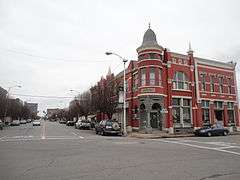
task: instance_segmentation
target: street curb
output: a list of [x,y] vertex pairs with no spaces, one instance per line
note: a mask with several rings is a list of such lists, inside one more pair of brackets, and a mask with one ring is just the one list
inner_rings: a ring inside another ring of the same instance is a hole
[[145,139],[153,139],[168,138],[176,138],[189,137],[193,137],[196,135],[192,134],[176,135],[157,135],[153,136],[155,135],[151,136],[151,135],[149,136],[144,134],[138,135],[131,135],[133,134],[129,135],[130,138],[134,138]]
[[[127,136],[131,138],[147,139],[153,139],[168,138],[177,138],[192,137],[198,137],[193,134],[189,134],[173,135],[154,135],[156,136],[152,135],[153,136],[146,134],[131,134]],[[229,134],[230,136],[235,135],[240,135],[240,132],[234,132]]]

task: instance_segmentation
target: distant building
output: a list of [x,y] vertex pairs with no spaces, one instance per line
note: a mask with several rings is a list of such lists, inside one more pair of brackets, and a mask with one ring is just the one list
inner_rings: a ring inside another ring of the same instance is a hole
[[38,103],[31,103],[25,102],[25,105],[29,108],[30,112],[34,115],[37,115],[38,111]]
[[7,90],[3,89],[5,88],[0,87],[0,96],[2,97],[6,97],[7,95]]
[[47,118],[49,118],[53,116],[53,115],[58,113],[60,110],[59,108],[54,108],[52,109],[47,109]]
[[0,119],[4,117],[5,112],[6,108],[6,104],[7,90],[6,90],[1,87],[0,88]]

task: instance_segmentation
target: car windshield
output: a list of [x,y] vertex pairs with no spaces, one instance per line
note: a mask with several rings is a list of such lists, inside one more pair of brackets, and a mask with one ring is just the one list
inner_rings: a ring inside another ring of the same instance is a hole
[[81,122],[86,123],[91,123],[87,120],[84,120]]
[[107,120],[106,125],[111,126],[113,123],[113,121],[108,121]]

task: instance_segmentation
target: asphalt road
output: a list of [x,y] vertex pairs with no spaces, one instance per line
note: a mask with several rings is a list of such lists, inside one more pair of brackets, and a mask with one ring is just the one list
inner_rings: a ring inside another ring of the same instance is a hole
[[206,138],[202,137],[182,138],[160,139],[137,139],[125,137],[111,136],[102,136],[96,135],[94,131],[88,130],[78,130],[56,122],[42,122],[41,127],[32,127],[32,124],[28,124],[17,127],[10,127],[0,132],[0,180],[7,180],[74,180],[83,179],[91,180],[100,179],[104,180],[111,179],[150,180],[154,179],[173,180],[186,179],[207,180],[240,179],[240,136],[214,137]]

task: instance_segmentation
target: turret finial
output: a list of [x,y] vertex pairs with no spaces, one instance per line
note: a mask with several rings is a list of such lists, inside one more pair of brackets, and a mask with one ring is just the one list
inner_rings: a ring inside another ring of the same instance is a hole
[[191,42],[189,42],[189,51],[192,51],[191,44]]
[[151,26],[150,22],[149,21],[149,23],[148,25],[150,30]]
[[108,69],[108,74],[106,75],[110,76],[112,74],[111,71],[110,65]]
[[189,42],[189,45],[188,54],[193,54],[193,51],[191,46],[191,42]]

